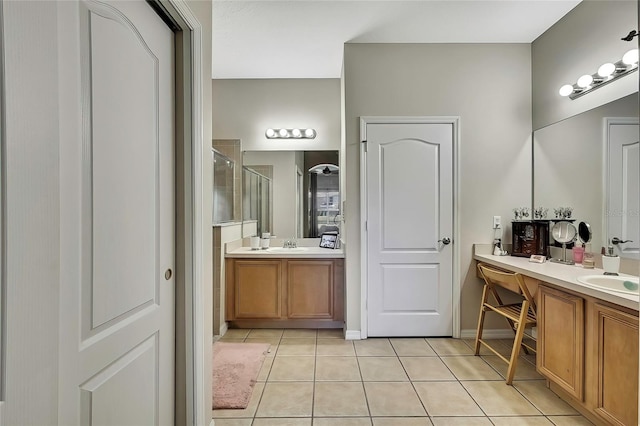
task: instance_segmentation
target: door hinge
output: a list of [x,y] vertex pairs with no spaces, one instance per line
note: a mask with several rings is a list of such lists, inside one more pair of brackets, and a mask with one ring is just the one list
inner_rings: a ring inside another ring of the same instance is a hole
[[362,143],[364,147],[364,151],[366,154],[367,150],[367,147],[368,145],[366,140],[364,140],[360,143]]

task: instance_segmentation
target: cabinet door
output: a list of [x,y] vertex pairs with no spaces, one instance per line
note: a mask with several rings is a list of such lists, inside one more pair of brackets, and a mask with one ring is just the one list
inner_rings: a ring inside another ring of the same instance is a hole
[[317,260],[309,261],[298,260],[288,262],[287,284],[288,318],[331,319],[334,315],[334,261],[330,260],[324,261]]
[[597,344],[597,396],[595,412],[610,424],[619,425],[638,425],[638,346],[639,340],[638,317],[595,303],[594,339]]
[[282,297],[281,288],[282,262],[278,260],[235,260],[233,273],[234,309],[234,315],[236,319],[249,319],[280,318],[282,311],[281,303]]
[[540,286],[539,290],[538,313],[538,335],[537,368],[540,373],[557,384],[570,394],[579,400],[583,401],[584,365],[584,299],[544,286]]

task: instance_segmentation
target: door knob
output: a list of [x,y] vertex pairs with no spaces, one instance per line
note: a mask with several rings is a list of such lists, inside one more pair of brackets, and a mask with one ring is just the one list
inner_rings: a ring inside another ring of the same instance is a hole
[[445,245],[447,245],[451,243],[451,242],[450,238],[445,237],[445,238],[438,240],[438,242],[442,242]]
[[612,244],[616,245],[622,243],[632,242],[632,240],[621,240],[621,239],[617,237],[613,237],[611,241]]

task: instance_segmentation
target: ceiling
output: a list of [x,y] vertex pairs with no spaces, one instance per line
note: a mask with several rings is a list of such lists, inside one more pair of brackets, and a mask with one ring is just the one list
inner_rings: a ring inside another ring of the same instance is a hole
[[212,77],[217,79],[308,78],[340,78],[344,43],[530,43],[578,4],[581,0],[507,0],[495,1],[473,0],[462,1],[454,0],[443,1],[427,0],[400,1],[330,0],[292,0],[284,1],[262,0],[213,0],[213,52]]

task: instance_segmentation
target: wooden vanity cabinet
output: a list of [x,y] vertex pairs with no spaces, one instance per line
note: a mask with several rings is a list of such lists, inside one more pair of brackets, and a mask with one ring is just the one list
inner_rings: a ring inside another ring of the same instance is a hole
[[550,381],[552,389],[597,424],[608,425],[638,425],[638,367],[639,341],[638,312],[589,297],[570,293],[540,284],[538,298],[538,351],[536,359],[538,371]]
[[255,259],[227,258],[226,263],[226,308],[225,319],[236,327],[269,327],[342,328],[344,315],[344,259],[297,259],[287,258]]
[[621,311],[599,303],[593,303],[592,326],[593,343],[590,347],[592,363],[589,373],[595,376],[590,379],[595,389],[593,411],[608,423],[615,425],[638,425],[638,349],[639,339],[638,316]]
[[561,388],[578,400],[583,401],[584,369],[584,300],[580,297],[544,286],[540,286],[538,297],[538,330],[539,336],[536,360],[538,371],[546,377],[558,384]]

